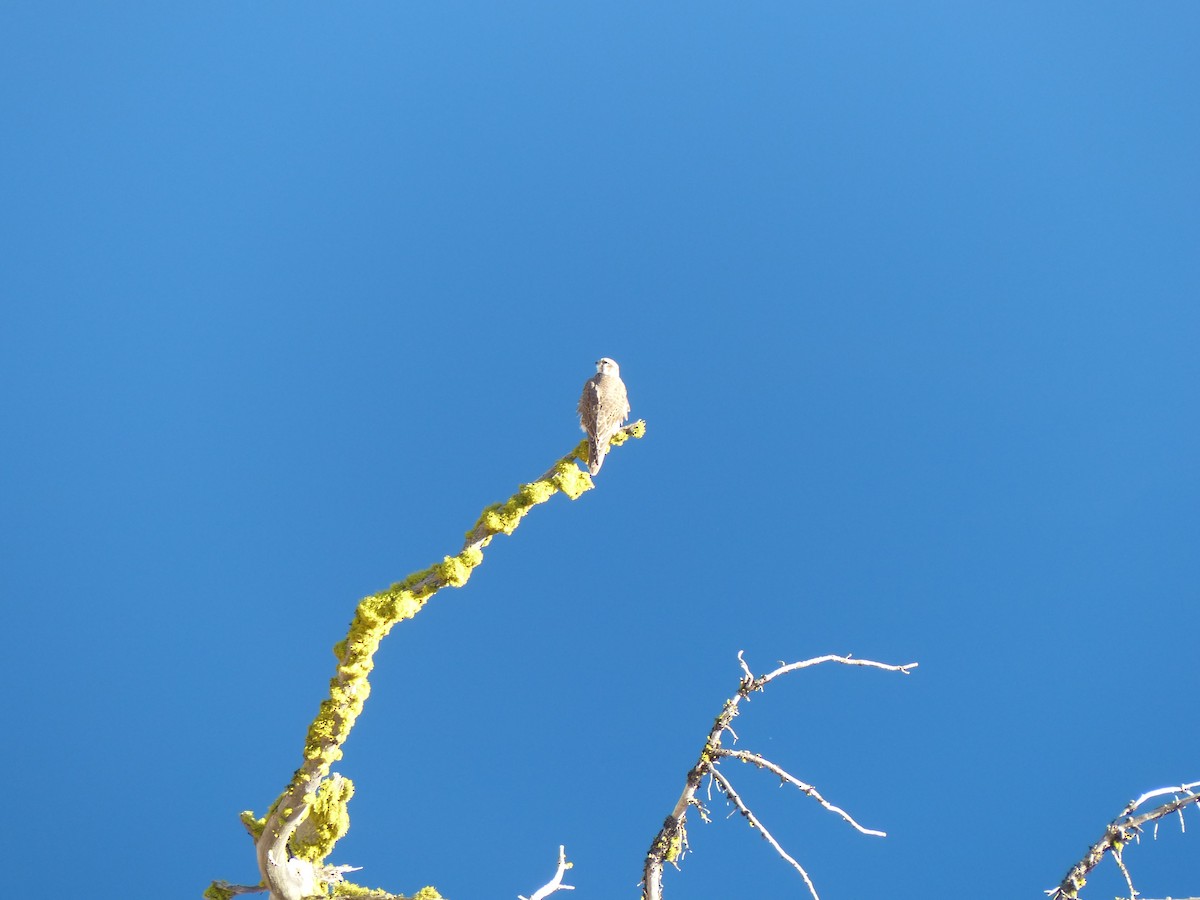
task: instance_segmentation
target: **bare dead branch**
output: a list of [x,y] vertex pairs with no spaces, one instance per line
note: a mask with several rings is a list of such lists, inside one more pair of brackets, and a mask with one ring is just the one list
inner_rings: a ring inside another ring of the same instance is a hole
[[886,837],[886,832],[866,828],[858,823],[850,814],[843,809],[828,802],[815,787],[796,778],[781,767],[758,754],[749,751],[720,748],[715,751],[715,755],[725,758],[733,758],[769,771],[778,776],[783,782],[790,783],[815,800],[825,809],[839,816],[862,834],[871,836]]
[[522,895],[518,895],[518,900],[541,900],[560,890],[573,890],[574,886],[562,884],[563,876],[568,869],[572,868],[573,864],[567,861],[565,855],[565,846],[560,844],[558,868],[555,875],[548,883],[537,890],[530,898],[526,898]]
[[[892,665],[869,660],[852,658],[852,656],[826,655],[821,657],[781,666],[769,673],[756,679],[751,678],[754,684],[753,690],[760,690],[768,683],[778,677],[788,673],[828,662],[836,662],[846,665],[878,668],[887,671],[896,671],[907,675],[920,664],[915,662],[902,665]],[[750,672],[743,660],[743,669],[750,677]],[[738,653],[741,661],[742,654]]]
[[1134,900],[1138,895],[1133,885],[1131,876],[1122,858],[1122,850],[1114,850],[1112,855],[1114,860],[1125,879],[1129,892],[1129,896],[1130,900]]
[[711,772],[712,777],[719,785],[725,794],[738,810],[748,821],[752,828],[757,829],[778,854],[795,868],[799,872],[806,884],[814,900],[819,900],[819,896],[809,875],[799,863],[788,854],[741,799],[725,776],[715,768]]
[[[736,739],[731,723],[739,713],[740,703],[774,679],[790,672],[829,662],[837,662],[845,665],[869,667],[908,674],[918,663],[894,665],[853,658],[849,656],[828,655],[796,663],[783,665],[763,676],[755,677],[744,658],[744,653],[739,650],[738,659],[743,674],[736,693],[725,701],[706,738],[697,762],[687,773],[684,788],[674,807],[652,842],[643,866],[643,900],[662,900],[662,874],[666,863],[677,864],[687,844],[686,815],[690,806],[699,807],[703,816],[703,808],[695,795],[705,775],[717,776],[716,767],[722,757],[732,757],[767,769],[816,799],[828,810],[840,815],[861,832],[868,834],[883,834],[862,827],[843,810],[825,801],[813,787],[795,778],[780,767],[758,755],[725,750],[721,746],[723,737],[727,732]],[[797,863],[785,854],[785,858],[803,872]],[[811,883],[805,873],[805,882]]]
[[[1104,834],[1069,871],[1059,886],[1046,892],[1051,900],[1075,900],[1086,883],[1086,876],[1101,862],[1105,855],[1111,853],[1126,878],[1132,897],[1136,897],[1130,877],[1121,856],[1123,850],[1131,840],[1138,841],[1143,825],[1177,812],[1182,820],[1182,808],[1200,801],[1200,794],[1195,792],[1200,782],[1192,782],[1173,787],[1162,788],[1145,793],[1128,804],[1117,818],[1106,827]],[[1165,795],[1174,795],[1174,800],[1141,814],[1133,815],[1146,801]]]
[[1194,789],[1200,787],[1200,781],[1175,786],[1158,789],[1145,793],[1136,799],[1130,802],[1122,812],[1122,816],[1129,815],[1148,800],[1161,796],[1195,793]]

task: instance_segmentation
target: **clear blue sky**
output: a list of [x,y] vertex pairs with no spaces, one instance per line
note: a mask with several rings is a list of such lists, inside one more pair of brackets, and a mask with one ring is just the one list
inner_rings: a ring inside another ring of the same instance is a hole
[[[333,861],[363,866],[361,882],[409,892],[431,882],[453,900],[512,898],[545,882],[565,842],[579,898],[636,898],[641,859],[738,674],[739,648],[757,670],[832,651],[921,666],[910,678],[858,670],[814,671],[780,683],[739,719],[740,746],[768,754],[889,838],[865,838],[749,770],[728,773],[831,900],[871,897],[1042,897],[1132,795],[1200,775],[1197,645],[1200,603],[1200,7],[1192,3],[47,3],[0,9],[0,379],[0,583],[9,651],[7,858],[54,893],[88,884],[92,896],[196,897],[211,878],[256,879],[240,809],[263,811],[291,776],[357,600],[456,550],[481,509],[539,474],[580,439],[573,406],[597,356],[618,359],[647,439],[613,452],[591,494],[538,507],[513,538],[499,538],[465,590],[444,592],[380,650],[371,699],[337,770],[357,781],[351,831]],[[691,826],[693,855],[666,879],[669,898],[803,897],[800,879],[715,799],[715,824]],[[1200,837],[1171,825],[1126,856],[1151,897],[1200,892]],[[1108,866],[1090,896],[1111,898],[1121,886]]]

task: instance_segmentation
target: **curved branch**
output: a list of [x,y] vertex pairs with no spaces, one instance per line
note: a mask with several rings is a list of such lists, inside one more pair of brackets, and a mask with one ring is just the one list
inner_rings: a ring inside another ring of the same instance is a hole
[[[732,721],[738,714],[741,701],[757,691],[762,691],[766,684],[784,674],[828,662],[837,662],[845,665],[871,667],[908,675],[917,663],[894,665],[853,658],[849,656],[828,655],[782,666],[762,676],[756,677],[744,660],[743,651],[739,651],[738,658],[743,675],[736,693],[726,701],[706,738],[697,763],[687,773],[684,789],[670,814],[653,840],[643,866],[643,900],[662,900],[662,875],[666,863],[676,864],[687,845],[686,830],[686,813],[690,806],[701,806],[695,795],[705,774],[716,776],[715,767],[722,756],[729,756],[754,763],[784,776],[807,793],[814,795],[827,808],[840,814],[865,833],[876,833],[861,827],[843,811],[826,803],[814,789],[789,775],[772,763],[756,755],[726,750],[720,746],[725,732],[733,734]],[[728,781],[718,778],[723,787]],[[785,857],[799,868],[795,861]]]
[[518,900],[542,900],[554,893],[561,890],[574,890],[574,886],[562,884],[562,880],[567,870],[573,867],[573,863],[568,862],[565,855],[565,846],[560,845],[559,852],[559,860],[555,876],[546,884],[537,890],[530,898],[526,898],[522,895],[518,895]]
[[[1086,877],[1102,860],[1106,854],[1112,853],[1127,881],[1131,885],[1130,875],[1121,858],[1122,851],[1130,840],[1137,838],[1143,825],[1174,813],[1182,815],[1182,811],[1187,805],[1200,802],[1200,794],[1194,791],[1200,786],[1200,782],[1191,782],[1180,786],[1163,788],[1148,792],[1129,803],[1118,817],[1108,824],[1103,836],[1089,848],[1084,857],[1071,868],[1059,886],[1046,892],[1051,900],[1076,900],[1082,887],[1086,884]],[[1134,815],[1135,811],[1150,799],[1170,794],[1176,795],[1173,800],[1145,813]]]
[[[359,602],[346,638],[334,647],[338,663],[329,694],[307,732],[302,763],[262,821],[249,817],[255,838],[258,867],[273,900],[300,900],[315,893],[320,885],[339,878],[341,870],[321,865],[346,827],[336,822],[321,822],[314,833],[325,836],[323,841],[307,848],[302,857],[293,854],[291,845],[299,826],[312,814],[319,790],[329,776],[332,764],[342,757],[342,748],[371,690],[368,680],[377,646],[396,624],[417,614],[434,594],[444,587],[462,587],[483,559],[483,550],[497,534],[511,534],[532,508],[561,491],[573,500],[595,486],[589,474],[576,467],[575,460],[587,460],[587,440],[583,441],[535,481],[524,485],[504,503],[487,507],[466,537],[461,551]],[[614,446],[645,435],[645,422],[640,420],[620,430],[611,441]],[[345,813],[344,804],[332,808],[330,814],[339,819]]]
[[885,832],[867,828],[858,823],[847,811],[827,801],[814,786],[798,779],[779,766],[759,754],[748,751],[721,748],[716,751],[716,755],[723,758],[732,758],[767,770],[778,776],[782,782],[789,783],[818,802],[823,808],[839,816],[859,832],[867,836],[887,837]]

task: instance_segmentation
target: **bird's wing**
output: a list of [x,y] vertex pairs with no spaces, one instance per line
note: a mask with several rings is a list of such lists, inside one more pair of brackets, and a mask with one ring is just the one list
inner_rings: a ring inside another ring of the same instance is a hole
[[598,380],[598,375],[586,381],[578,406],[578,412],[581,418],[581,423],[585,431],[589,431],[589,424],[595,423],[599,401]]

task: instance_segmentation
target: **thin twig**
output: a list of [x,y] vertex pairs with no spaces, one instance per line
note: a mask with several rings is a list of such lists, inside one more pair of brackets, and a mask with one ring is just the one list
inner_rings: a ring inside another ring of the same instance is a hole
[[1133,885],[1131,876],[1122,858],[1122,852],[1116,849],[1113,853],[1113,858],[1119,868],[1125,879],[1129,890],[1129,900],[1137,900],[1138,894]]
[[775,774],[782,780],[795,786],[804,793],[814,799],[825,809],[839,816],[862,834],[881,837],[887,837],[885,832],[867,828],[861,825],[845,810],[827,801],[815,787],[798,779],[776,764],[756,753],[748,751],[720,748],[714,751],[717,756],[737,759],[767,770]]
[[807,886],[814,900],[819,900],[818,894],[810,877],[803,867],[792,857],[788,854],[747,806],[743,802],[726,777],[718,770],[714,768],[711,774],[726,795],[735,805],[740,813],[746,817],[752,827],[758,830],[779,855],[794,867],[801,875]]
[[[916,662],[900,665],[892,665],[869,660],[853,658],[849,655],[843,656],[831,654],[816,658],[784,665],[763,676],[752,679],[753,685],[752,690],[761,690],[763,686],[778,677],[791,672],[829,662],[838,662],[845,665],[869,667],[908,674],[920,664]],[[749,675],[748,667],[743,663],[743,667]]]

